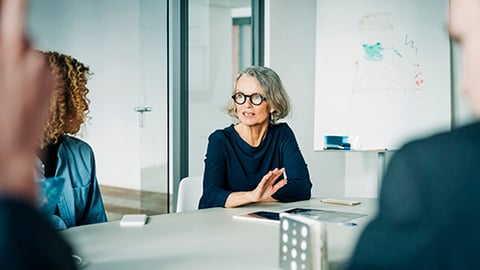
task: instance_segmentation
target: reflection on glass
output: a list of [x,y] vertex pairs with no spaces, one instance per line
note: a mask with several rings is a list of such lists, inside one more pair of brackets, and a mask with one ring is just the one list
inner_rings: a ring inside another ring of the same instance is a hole
[[230,99],[234,76],[242,69],[251,64],[251,0],[226,1],[222,0],[190,0],[188,4],[189,10],[189,130],[194,131],[189,134],[189,176],[201,175],[203,171],[203,163],[208,135],[216,129],[225,127],[233,121],[223,111],[225,106]]

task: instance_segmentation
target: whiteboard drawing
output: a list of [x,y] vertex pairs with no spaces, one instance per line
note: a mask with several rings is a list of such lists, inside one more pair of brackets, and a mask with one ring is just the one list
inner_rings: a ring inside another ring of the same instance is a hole
[[324,135],[356,135],[363,150],[378,149],[396,149],[409,140],[450,128],[450,45],[447,31],[444,26],[448,5],[448,0],[400,1],[368,0],[317,0],[317,7],[315,89],[314,150],[322,150]]
[[418,91],[425,90],[425,78],[421,63],[417,63],[415,57],[418,53],[418,48],[414,46],[414,40],[408,40],[408,35],[405,35],[405,45],[401,50],[393,46],[387,47],[379,41],[372,44],[366,43],[361,44],[362,51],[361,56],[355,57],[354,62],[354,78],[352,92],[357,93],[361,91],[376,90],[382,90],[389,91],[392,97],[397,97],[405,93],[401,91]]

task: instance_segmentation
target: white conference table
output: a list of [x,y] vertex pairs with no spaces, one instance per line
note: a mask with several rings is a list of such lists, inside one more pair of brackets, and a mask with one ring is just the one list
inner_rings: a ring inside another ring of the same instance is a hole
[[73,247],[76,254],[82,258],[83,262],[79,269],[130,269],[134,270],[153,269],[278,269],[279,223],[273,223],[234,219],[233,215],[259,210],[268,210],[279,211],[295,207],[312,208],[357,213],[363,213],[369,215],[354,220],[359,226],[345,226],[327,222],[328,261],[331,269],[338,269],[346,263],[350,257],[358,237],[377,209],[377,199],[359,199],[362,203],[356,206],[349,206],[322,204],[319,197],[310,200],[291,203],[278,203],[258,204],[232,209],[216,208],[153,216],[149,217],[147,224],[141,227],[121,227],[118,221],[70,228],[62,232]]

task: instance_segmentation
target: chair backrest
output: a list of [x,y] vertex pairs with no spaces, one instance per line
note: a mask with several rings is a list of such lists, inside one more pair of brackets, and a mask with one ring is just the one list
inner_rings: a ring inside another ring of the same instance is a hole
[[179,185],[177,200],[177,205],[176,212],[189,211],[194,210],[198,210],[198,204],[200,199],[203,192],[203,178],[200,176],[192,176],[181,179]]

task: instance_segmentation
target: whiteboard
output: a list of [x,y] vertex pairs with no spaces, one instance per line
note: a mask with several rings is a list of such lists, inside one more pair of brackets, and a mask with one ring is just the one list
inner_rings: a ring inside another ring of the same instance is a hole
[[323,150],[324,135],[340,135],[357,136],[359,150],[383,149],[397,149],[407,141],[420,136],[424,136],[436,131],[450,128],[451,115],[450,86],[450,46],[447,28],[447,10],[448,4],[446,0],[404,0],[400,1],[374,0],[317,0],[315,95],[314,150]]

